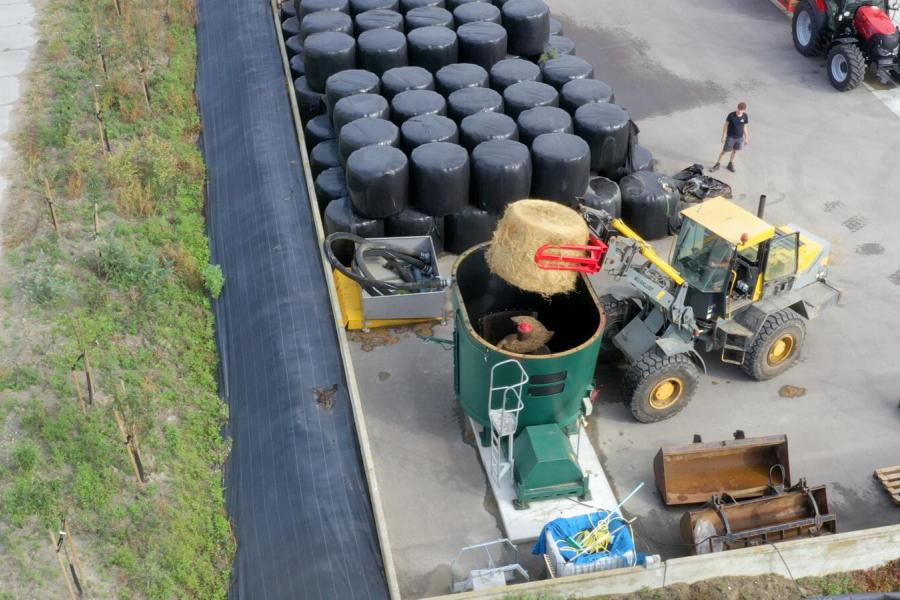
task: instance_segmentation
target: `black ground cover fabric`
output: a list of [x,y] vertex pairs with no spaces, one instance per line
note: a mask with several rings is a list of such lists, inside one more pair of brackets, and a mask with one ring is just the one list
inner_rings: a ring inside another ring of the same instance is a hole
[[242,599],[353,598],[387,598],[387,589],[334,327],[313,225],[270,6],[265,1],[203,0],[199,2],[197,90],[203,126],[203,149],[208,169],[207,205],[213,261],[222,265],[227,284],[215,307],[222,372],[222,392],[230,408],[229,436],[234,440],[225,476],[227,504],[238,542],[230,597]]

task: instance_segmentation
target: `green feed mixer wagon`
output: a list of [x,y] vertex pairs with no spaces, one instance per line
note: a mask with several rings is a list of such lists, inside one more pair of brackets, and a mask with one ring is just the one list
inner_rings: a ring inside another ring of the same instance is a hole
[[[498,484],[511,476],[519,508],[525,508],[531,501],[576,496],[584,499],[589,497],[588,477],[582,472],[569,436],[578,433],[579,420],[590,408],[593,377],[605,321],[601,304],[586,276],[579,275],[576,289],[571,293],[546,297],[516,288],[491,273],[486,260],[487,243],[474,247],[459,257],[454,267],[454,389],[464,411],[481,429],[479,442],[490,450],[489,476]],[[546,343],[526,353],[507,346],[507,341],[532,331],[522,317],[553,333]]]

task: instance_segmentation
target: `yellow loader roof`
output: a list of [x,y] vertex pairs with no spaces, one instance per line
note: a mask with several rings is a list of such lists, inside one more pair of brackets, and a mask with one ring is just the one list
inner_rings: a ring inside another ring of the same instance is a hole
[[[724,198],[716,197],[681,211],[683,216],[696,222],[740,249],[752,247],[774,236],[775,228],[738,205]],[[746,241],[742,243],[741,238],[746,233]]]

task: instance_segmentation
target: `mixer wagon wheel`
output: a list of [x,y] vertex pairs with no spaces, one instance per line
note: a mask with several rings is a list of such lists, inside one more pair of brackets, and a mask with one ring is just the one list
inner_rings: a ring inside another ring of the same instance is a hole
[[629,405],[633,415],[639,422],[650,423],[670,418],[682,410],[689,403],[695,392],[699,383],[699,372],[692,360],[685,354],[668,356],[657,347],[646,353],[628,368],[623,383],[624,396]]
[[769,380],[789,369],[797,360],[806,335],[805,323],[802,317],[790,309],[785,309],[769,315],[754,339],[742,365],[742,369],[755,380]]
[[637,308],[633,301],[627,298],[619,300],[610,294],[604,294],[600,299],[606,318],[606,324],[602,336],[601,344],[598,355],[598,364],[612,364],[622,359],[623,353],[613,344],[613,339],[621,330],[636,314]]

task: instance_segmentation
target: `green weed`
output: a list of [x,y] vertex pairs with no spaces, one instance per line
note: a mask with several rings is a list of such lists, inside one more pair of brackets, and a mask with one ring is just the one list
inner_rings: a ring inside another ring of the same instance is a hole
[[225,284],[225,277],[219,264],[207,264],[201,271],[202,278],[206,289],[213,299],[218,299]]

